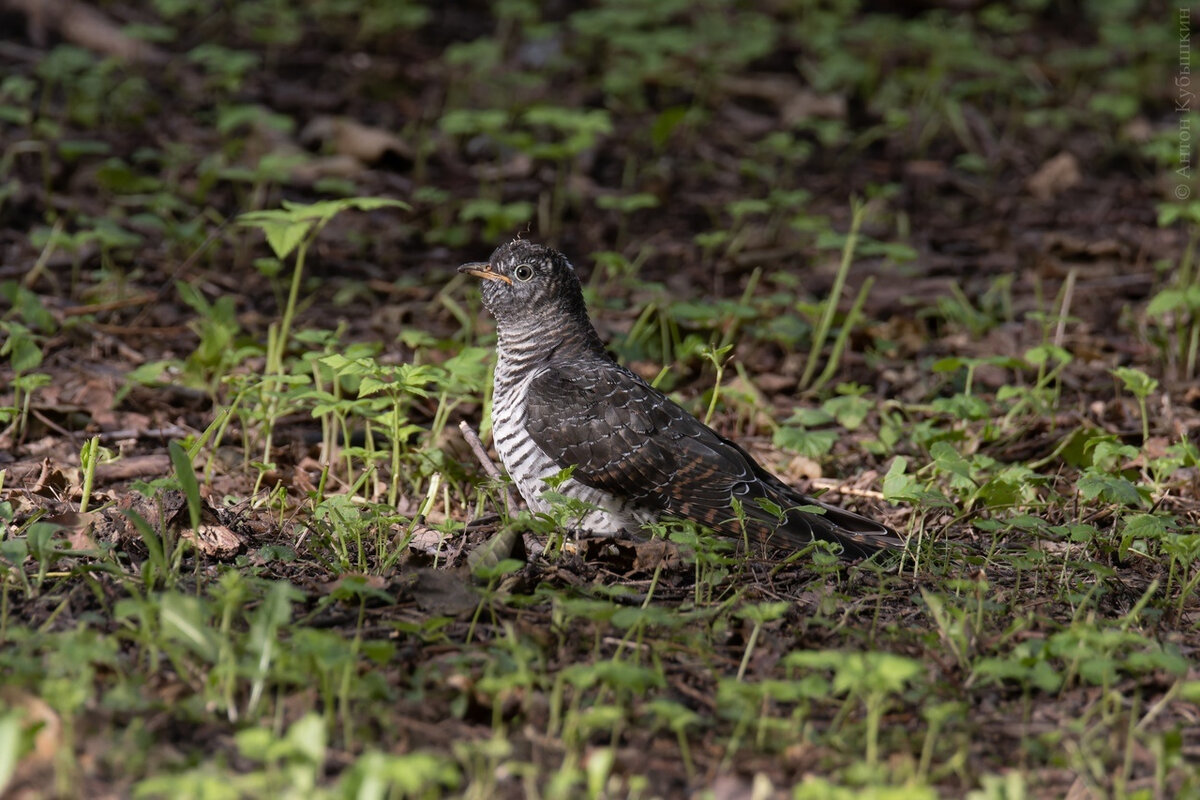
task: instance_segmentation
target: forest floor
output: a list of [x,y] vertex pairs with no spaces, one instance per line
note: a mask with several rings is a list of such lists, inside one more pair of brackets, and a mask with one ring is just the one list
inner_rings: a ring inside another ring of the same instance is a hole
[[[265,797],[1200,798],[1200,277],[1188,12],[1155,3],[902,3],[885,11],[843,3],[636,2],[427,4],[383,0],[97,3],[0,0],[0,682],[0,793],[7,797]],[[470,449],[460,422],[488,441],[494,330],[472,282],[454,270],[518,234],[562,249],[584,277],[591,314],[613,354],[797,487],[886,522],[909,538],[904,553],[848,564],[821,546],[796,554],[752,552],[679,526],[607,542],[570,537],[571,508],[531,516]]]

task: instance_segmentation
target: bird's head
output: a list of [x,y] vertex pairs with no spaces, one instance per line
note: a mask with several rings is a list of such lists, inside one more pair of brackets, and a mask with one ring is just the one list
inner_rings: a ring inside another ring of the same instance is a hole
[[523,240],[514,240],[496,249],[487,262],[470,263],[459,266],[458,271],[481,279],[482,302],[502,326],[527,320],[543,319],[561,314],[586,316],[580,282],[570,262],[560,253],[548,247]]

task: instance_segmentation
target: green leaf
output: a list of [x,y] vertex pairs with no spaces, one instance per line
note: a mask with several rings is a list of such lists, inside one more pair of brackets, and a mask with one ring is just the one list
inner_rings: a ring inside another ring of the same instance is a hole
[[358,390],[359,397],[368,397],[377,393],[394,387],[394,383],[390,381],[385,382],[372,375],[367,375],[362,377]]
[[0,795],[4,792],[14,775],[22,753],[22,733],[21,716],[19,712],[10,710],[0,717]]
[[1101,498],[1108,502],[1129,506],[1140,506],[1142,502],[1142,497],[1135,486],[1126,479],[1089,470],[1087,474],[1082,475],[1076,486],[1084,499],[1089,501]]
[[39,366],[43,360],[43,354],[40,348],[32,338],[18,334],[10,328],[10,337],[0,354],[9,355],[11,368],[17,373],[26,372]]
[[249,760],[260,762],[267,761],[271,746],[274,742],[274,735],[269,729],[255,726],[239,731],[234,736],[236,746],[239,754]]
[[517,539],[521,534],[508,527],[501,529],[483,544],[468,553],[467,560],[473,574],[478,577],[488,579],[506,574],[502,572],[495,572],[498,566],[512,555],[517,543]]
[[318,230],[334,216],[340,212],[347,209],[372,210],[385,207],[410,208],[407,203],[387,198],[353,197],[308,204],[299,204],[284,200],[281,209],[250,212],[241,215],[238,221],[240,225],[259,228],[263,231],[276,257],[282,259],[288,256],[314,228]]
[[271,248],[277,258],[284,259],[302,242],[304,238],[313,227],[313,223],[307,221],[297,222],[273,221],[263,221],[258,226],[264,233]]
[[201,513],[201,501],[198,484],[189,454],[177,441],[170,441],[168,447],[169,453],[178,481],[187,501],[190,523],[193,531],[199,529]]
[[202,600],[198,597],[169,592],[161,596],[159,605],[160,613],[160,623],[164,632],[181,642],[209,663],[215,663],[220,654],[221,647],[215,631]]
[[951,477],[951,484],[958,488],[973,489],[976,485],[971,475],[971,465],[948,442],[940,441],[931,444],[930,453],[938,470]]
[[1145,398],[1158,388],[1159,382],[1139,369],[1127,367],[1118,367],[1111,370],[1112,374],[1121,380],[1127,390],[1139,398]]
[[1043,366],[1053,360],[1060,365],[1069,363],[1073,360],[1071,354],[1063,348],[1053,345],[1045,344],[1028,349],[1024,355],[1025,360],[1030,364],[1036,366]]
[[836,430],[810,431],[800,427],[782,426],[776,430],[773,436],[773,443],[775,447],[798,453],[807,457],[815,459],[828,453],[832,448],[837,439],[838,434]]
[[247,650],[249,671],[252,676],[251,691],[247,706],[248,713],[253,712],[260,699],[275,656],[279,628],[290,620],[292,601],[303,600],[303,595],[286,581],[276,581],[271,583],[263,601],[255,613],[251,625]]
[[937,360],[931,367],[932,371],[939,374],[942,373],[952,372],[969,365],[969,361],[959,357],[947,357]]
[[324,764],[325,758],[327,734],[323,718],[318,714],[310,712],[294,723],[289,729],[286,736],[288,742],[313,766],[320,766]]
[[874,401],[862,396],[842,396],[829,399],[822,404],[822,409],[828,413],[833,415],[840,426],[847,430],[855,430],[861,426],[875,405]]
[[1147,306],[1145,312],[1148,317],[1160,317],[1177,310],[1185,306],[1185,296],[1183,292],[1177,289],[1166,289],[1156,295]]
[[150,525],[147,520],[134,510],[129,509],[121,511],[133,525],[140,535],[149,553],[149,561],[165,573],[167,567],[162,540]]
[[1163,538],[1175,524],[1175,518],[1151,514],[1137,514],[1125,519],[1125,532],[1129,535],[1139,538],[1151,538],[1156,539]]
[[782,618],[792,605],[790,601],[769,601],[745,606],[736,610],[735,615],[756,624],[761,624]]

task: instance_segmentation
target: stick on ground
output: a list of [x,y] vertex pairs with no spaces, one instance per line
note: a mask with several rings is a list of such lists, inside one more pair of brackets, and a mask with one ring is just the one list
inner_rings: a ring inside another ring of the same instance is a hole
[[487,475],[502,485],[509,510],[514,508],[516,502],[509,486],[503,484],[503,475],[489,456],[478,435],[472,427],[465,420],[459,422],[459,427],[466,441]]

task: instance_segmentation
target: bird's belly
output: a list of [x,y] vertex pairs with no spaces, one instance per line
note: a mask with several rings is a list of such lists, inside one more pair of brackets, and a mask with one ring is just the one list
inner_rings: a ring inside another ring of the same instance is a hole
[[553,506],[542,496],[545,492],[552,491],[583,502],[595,508],[565,522],[569,527],[596,535],[612,536],[624,531],[636,534],[644,517],[626,508],[626,504],[606,493],[568,477],[557,489],[551,490],[544,480],[562,473],[562,468],[534,442],[525,430],[523,414],[506,413],[507,409],[493,405],[493,437],[496,450],[504,466],[531,510],[536,513],[550,513]]
[[552,491],[545,479],[561,474],[562,469],[527,436],[522,441],[514,440],[504,449],[497,442],[497,450],[505,467],[532,512],[539,513],[553,512],[553,505],[543,497],[544,493],[553,491],[595,507],[577,518],[566,520],[568,527],[597,535],[614,535],[626,530],[635,533],[640,525],[637,516],[626,512],[623,504],[606,493],[569,478]]

